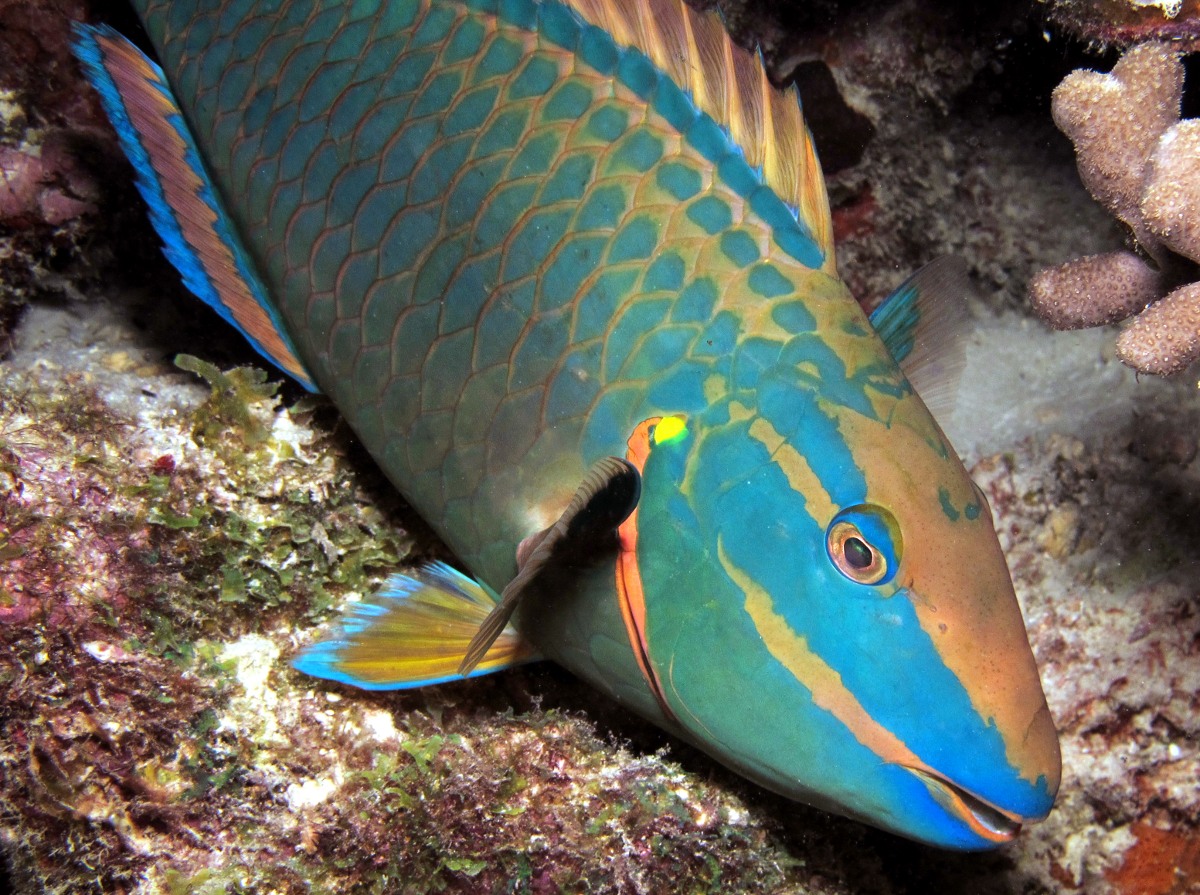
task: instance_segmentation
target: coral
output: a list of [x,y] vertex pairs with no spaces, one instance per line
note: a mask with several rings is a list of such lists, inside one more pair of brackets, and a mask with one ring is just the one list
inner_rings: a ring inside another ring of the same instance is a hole
[[1161,137],[1179,117],[1184,73],[1178,55],[1158,44],[1147,44],[1127,52],[1108,75],[1080,69],[1068,75],[1054,92],[1052,106],[1054,121],[1075,145],[1081,179],[1091,194],[1119,219],[1125,222],[1141,241],[1146,238],[1141,211],[1147,164]]
[[1053,119],[1075,146],[1080,177],[1092,196],[1127,227],[1150,263],[1128,250],[1091,256],[1040,271],[1028,286],[1034,310],[1054,328],[1071,329],[1115,322],[1141,312],[1118,339],[1118,357],[1140,372],[1169,376],[1184,370],[1200,357],[1200,313],[1193,281],[1200,271],[1200,120],[1179,120],[1184,71],[1177,52],[1159,44],[1143,44],[1126,53],[1109,74],[1078,70],[1067,76],[1053,93]]
[[7,335],[31,299],[44,296],[81,302],[94,284],[142,285],[167,270],[136,200],[127,165],[93,91],[87,88],[70,51],[71,22],[88,17],[91,0],[0,0],[0,331],[0,356],[8,350]]
[[98,188],[60,143],[41,146],[37,152],[10,146],[0,146],[0,218],[12,222],[20,220],[40,220],[52,226],[58,226],[86,213],[94,213]]
[[[775,80],[796,78],[827,179],[831,199],[839,274],[867,306],[889,293],[905,275],[945,253],[967,257],[982,300],[993,306],[1014,307],[1022,301],[1011,287],[1082,243],[1091,251],[1101,251],[1104,217],[1100,209],[1080,205],[1071,155],[1039,105],[1065,70],[1063,57],[1070,49],[1043,39],[1041,24],[1022,3],[960,4],[891,0],[886,2],[769,4],[777,13],[802,22],[777,42]],[[1070,206],[1073,214],[1052,228],[1012,226],[1015,220],[1041,220]]]
[[[223,370],[192,357],[176,362],[208,385],[199,389],[145,350],[96,340],[132,337],[126,326],[68,320],[66,336],[57,325],[20,343],[11,367],[0,370],[0,816],[0,838],[21,892],[327,892],[524,891],[668,892],[680,877],[698,891],[770,891],[788,868],[763,820],[752,818],[737,796],[650,753],[638,757],[596,733],[592,723],[531,702],[521,674],[421,693],[351,697],[290,670],[285,661],[336,601],[372,590],[414,542],[411,522],[383,509],[398,502],[371,467],[354,473],[329,405],[308,397],[286,410],[262,370]],[[562,679],[570,705],[586,690]]]
[[[294,620],[321,615],[335,598],[371,587],[405,550],[407,538],[366,503],[362,490],[346,479],[346,464],[303,423],[312,411],[283,412],[261,373],[223,373],[192,363],[214,382],[208,400],[161,401],[179,375],[123,351],[101,353],[78,343],[66,353],[95,356],[96,373],[65,369],[44,349],[37,369],[0,374],[0,714],[0,782],[5,806],[0,818],[7,852],[30,891],[71,892],[128,890],[166,853],[177,855],[181,866],[209,852],[196,844],[225,837],[230,825],[261,815],[244,793],[255,747],[248,733],[220,731],[218,722],[236,707],[241,678],[228,674],[229,655],[211,639],[233,637],[277,618],[285,609]],[[156,381],[137,415],[111,404],[112,384]]]
[[1189,119],[1170,127],[1162,134],[1152,157],[1140,208],[1146,224],[1150,230],[1166,247],[1196,263],[1200,263],[1200,217],[1196,214],[1200,206],[1200,120]]
[[1117,346],[1119,357],[1140,371],[1162,375],[1170,375],[1181,370],[1200,356],[1200,283],[1192,283],[1175,290],[1142,312],[1119,336]]
[[1118,251],[1075,259],[1059,266],[1042,270],[1030,282],[1030,293],[1035,308],[1042,319],[1057,329],[1070,329],[1108,324],[1123,320],[1143,309],[1163,294],[1161,275],[1131,252]]
[[[1008,452],[984,458],[972,471],[1001,521],[1001,535],[1063,746],[1064,778],[1058,804],[1047,822],[1029,831],[1029,852],[1045,851],[1049,873],[1046,888],[1143,895],[1190,891],[1197,878],[1196,854],[1200,848],[1200,791],[1194,786],[1200,764],[1200,618],[1195,611],[1197,588],[1188,557],[1200,533],[1195,513],[1200,499],[1200,470],[1194,462],[1196,416],[1173,409],[1135,418],[1094,446],[1064,435],[1021,442]],[[1184,456],[1147,460],[1139,443],[1161,446],[1180,436],[1190,444]]]
[[[74,266],[43,265],[89,300],[86,306],[34,299],[12,357],[0,362],[0,844],[15,873],[14,892],[269,893],[695,892],[911,895],[920,892],[1166,894],[1194,887],[1199,876],[1196,585],[1189,569],[1197,544],[1196,415],[1139,388],[1137,401],[1165,406],[1103,444],[997,439],[974,469],[996,511],[1069,760],[1059,808],[1000,854],[948,856],[770,796],[625,714],[554,668],[535,665],[478,681],[406,694],[363,694],[300,677],[286,663],[331,603],[367,591],[413,540],[417,557],[435,549],[328,410],[237,366],[248,356],[213,316],[165,293],[170,277],[158,270],[149,305],[121,290],[112,306]],[[839,249],[839,265],[862,292],[886,291],[915,266],[942,252],[963,252],[999,302],[1013,303],[1026,270],[1079,244],[1103,252],[1103,213],[1071,178],[1046,174],[1072,164],[1033,105],[1016,114],[968,86],[985,71],[1005,98],[1024,58],[997,53],[1013,42],[1062,54],[1036,27],[1022,39],[937,24],[951,4],[843,4],[862,19],[829,39],[823,55],[843,92],[880,130],[838,188],[855,237]],[[1001,433],[1014,413],[1032,430],[1073,428],[1079,419],[1047,415],[1080,382],[1039,379],[1038,410],[1028,394],[1011,410],[989,385],[987,415]],[[971,351],[1013,345],[1013,362],[984,375],[1028,384],[1029,328],[988,329]],[[104,202],[87,251],[109,252],[107,240],[157,247]],[[58,28],[42,0],[24,0],[33,28]],[[200,382],[161,361],[183,349],[221,364],[184,360]],[[1105,402],[1103,431],[1123,430],[1116,402]],[[1108,384],[1125,372],[1114,362],[1091,377]],[[1,8],[0,42],[17,23]],[[780,35],[778,57],[796,46]]]

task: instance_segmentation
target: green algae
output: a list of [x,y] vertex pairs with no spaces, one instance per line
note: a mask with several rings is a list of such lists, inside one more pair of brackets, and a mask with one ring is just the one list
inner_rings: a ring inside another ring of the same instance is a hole
[[[8,373],[0,378],[0,621],[0,674],[10,683],[0,702],[6,737],[0,753],[0,776],[6,803],[22,820],[9,853],[39,865],[32,874],[47,891],[109,891],[132,884],[152,862],[145,851],[143,824],[174,829],[177,821],[200,822],[224,802],[238,803],[258,749],[219,726],[236,686],[212,641],[285,619],[270,613],[288,607],[301,619],[320,614],[345,593],[368,591],[407,549],[407,535],[368,502],[341,453],[317,442],[328,437],[297,429],[260,371],[205,369],[213,385],[209,399],[185,411],[179,423],[163,423],[169,453],[146,443],[137,421],[111,408],[89,376]],[[71,865],[42,867],[37,856],[67,851]],[[151,792],[158,821],[136,808]],[[98,868],[91,881],[79,869]],[[301,457],[310,447],[324,454]]]
[[271,429],[267,419],[255,410],[273,403],[279,389],[279,383],[269,381],[265,370],[253,368],[236,368],[228,372],[221,371],[217,366],[190,355],[183,354],[176,357],[175,364],[178,368],[194,373],[206,381],[210,387],[210,396],[196,417],[193,433],[200,443],[220,443],[231,430],[248,449],[265,445],[271,439]]
[[[197,470],[182,470],[171,476],[151,475],[132,489],[143,498],[147,525],[189,536],[175,539],[174,565],[196,587],[188,594],[172,591],[154,608],[162,617],[194,633],[228,632],[229,615],[276,610],[297,600],[303,617],[316,617],[326,612],[337,595],[368,590],[378,581],[378,571],[394,566],[407,551],[407,540],[346,484],[346,473],[305,454],[308,449],[321,450],[325,444],[300,444],[291,412],[279,410],[278,383],[268,382],[264,371],[242,367],[225,372],[195,358],[180,355],[176,366],[199,374],[209,385],[209,396],[189,417],[191,434],[198,445],[211,451],[221,484],[237,489],[234,499],[216,500]],[[338,472],[343,481],[328,478]]]
[[[784,876],[760,830],[740,822],[736,806],[710,786],[690,780],[659,759],[640,759],[597,739],[589,723],[557,712],[536,710],[492,720],[454,719],[440,723],[420,711],[407,714],[400,751],[374,753],[368,766],[350,776],[338,794],[339,816],[355,825],[361,838],[387,867],[366,891],[439,891],[520,892],[635,891],[635,881],[647,891],[770,891]],[[386,819],[403,816],[405,824],[399,830]]]

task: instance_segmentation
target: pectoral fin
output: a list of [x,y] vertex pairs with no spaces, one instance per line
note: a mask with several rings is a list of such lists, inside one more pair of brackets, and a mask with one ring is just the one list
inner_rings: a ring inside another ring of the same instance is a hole
[[565,512],[552,526],[524,540],[518,549],[518,572],[502,593],[499,601],[475,634],[459,667],[460,674],[468,675],[488,652],[490,647],[504,629],[528,587],[551,561],[575,550],[585,549],[604,537],[614,534],[636,505],[640,492],[640,475],[630,463],[618,457],[605,457],[593,465],[578,488]]
[[[470,639],[495,603],[493,598],[482,586],[441,562],[434,562],[404,574],[392,576],[378,594],[351,606],[329,637],[306,648],[292,665],[304,673],[371,690],[405,689],[459,679],[458,663]],[[501,627],[471,675],[482,675],[538,658],[515,631]]]
[[958,384],[965,361],[965,341],[971,326],[965,300],[971,289],[965,263],[959,258],[949,256],[935,260],[918,271],[881,303],[870,316],[871,323],[923,401],[936,418],[943,419],[952,411],[958,394]]

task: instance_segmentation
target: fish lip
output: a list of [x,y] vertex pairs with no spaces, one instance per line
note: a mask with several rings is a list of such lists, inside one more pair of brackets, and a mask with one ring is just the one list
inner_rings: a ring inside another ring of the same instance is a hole
[[1019,834],[1025,819],[1002,809],[957,785],[931,769],[901,765],[908,771],[918,778],[929,790],[942,807],[960,818],[978,835],[987,840],[999,844],[1011,841]]

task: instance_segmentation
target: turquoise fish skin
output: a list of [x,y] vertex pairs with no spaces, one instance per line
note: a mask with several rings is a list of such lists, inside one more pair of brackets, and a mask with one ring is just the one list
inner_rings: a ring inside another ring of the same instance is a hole
[[216,187],[306,369],[340,409],[389,476],[478,578],[497,592],[515,573],[517,544],[555,519],[592,462],[607,455],[629,456],[642,472],[642,499],[615,552],[520,610],[517,628],[540,652],[767,787],[924,841],[955,848],[991,848],[1050,810],[1059,780],[1058,744],[985,502],[897,365],[837,276],[831,252],[810,222],[794,216],[722,129],[646,58],[557,2],[141,0],[137,6]]

